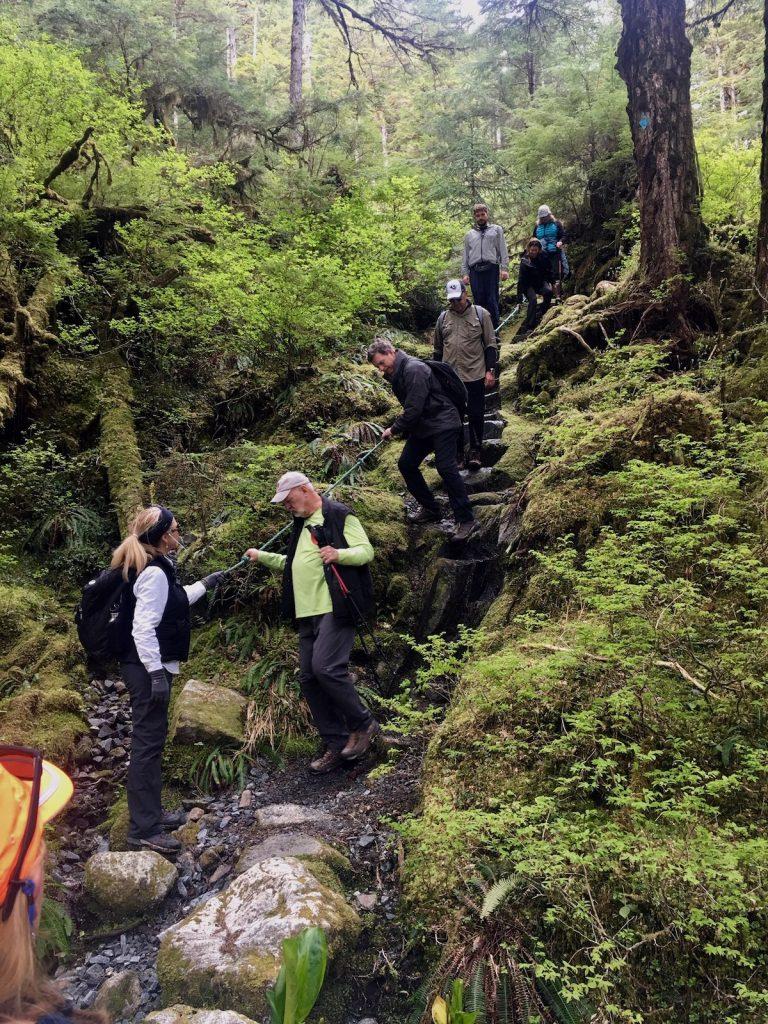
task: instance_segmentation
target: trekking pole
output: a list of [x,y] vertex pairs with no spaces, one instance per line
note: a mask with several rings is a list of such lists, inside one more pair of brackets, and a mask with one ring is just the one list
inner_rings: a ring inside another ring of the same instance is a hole
[[497,332],[501,330],[505,325],[517,315],[521,308],[521,304],[519,302],[502,322],[498,325]]
[[[325,493],[329,494],[354,472],[386,442],[383,437],[374,447],[362,454],[348,470],[332,483]],[[278,540],[292,529],[293,524],[289,523],[260,546],[259,550],[265,550],[269,548]],[[248,556],[243,556],[233,565],[222,572],[224,576],[228,576],[232,573],[250,563]]]
[[[368,648],[363,631],[364,627],[367,632],[380,659],[386,664],[386,656],[381,645],[353,597],[335,564],[331,563],[324,564],[323,569],[330,590],[331,577],[335,580],[343,597],[350,605],[353,612],[352,616],[360,643],[369,665],[372,674],[382,696],[386,696],[388,692],[379,675]],[[327,538],[323,527],[315,525],[308,527],[313,543],[318,547],[327,545]]]

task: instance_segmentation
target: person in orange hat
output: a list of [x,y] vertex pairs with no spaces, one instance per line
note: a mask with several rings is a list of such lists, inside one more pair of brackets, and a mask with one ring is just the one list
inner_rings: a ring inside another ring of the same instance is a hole
[[38,751],[20,747],[0,746],[0,1022],[23,1024],[102,1024],[106,1018],[99,1012],[72,1010],[56,987],[44,978],[36,961],[34,943],[42,902],[45,845],[43,837],[43,826],[65,807],[72,797],[73,785],[69,777],[53,764],[44,760]]

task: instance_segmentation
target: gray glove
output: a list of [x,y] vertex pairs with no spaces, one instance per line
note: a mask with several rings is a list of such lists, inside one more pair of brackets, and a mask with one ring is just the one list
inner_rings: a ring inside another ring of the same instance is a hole
[[150,702],[154,705],[168,705],[170,697],[170,689],[168,679],[165,670],[161,669],[150,672],[151,689]]
[[207,591],[214,588],[220,584],[225,575],[224,571],[217,571],[201,579],[201,581]]

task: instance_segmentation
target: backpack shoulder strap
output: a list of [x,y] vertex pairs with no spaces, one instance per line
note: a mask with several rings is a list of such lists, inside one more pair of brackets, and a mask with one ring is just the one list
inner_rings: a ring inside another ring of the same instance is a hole
[[443,327],[447,312],[447,310],[443,310],[439,315],[436,325],[436,332],[440,340],[442,341],[443,335]]

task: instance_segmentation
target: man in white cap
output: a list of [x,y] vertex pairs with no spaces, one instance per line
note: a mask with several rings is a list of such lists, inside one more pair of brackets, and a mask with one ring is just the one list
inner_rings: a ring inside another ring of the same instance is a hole
[[482,202],[476,202],[473,208],[475,226],[465,235],[463,249],[461,272],[464,283],[470,285],[474,301],[488,310],[495,330],[499,323],[499,279],[506,281],[509,276],[509,258],[503,229],[500,225],[489,223],[489,213],[487,205]]
[[[479,470],[482,465],[482,446],[484,429],[485,397],[486,390],[492,390],[496,382],[497,352],[495,331],[488,311],[481,306],[471,302],[462,281],[454,279],[447,282],[446,291],[449,309],[441,313],[437,321],[434,334],[434,358],[451,365],[467,388],[467,415],[469,430],[469,453],[467,464],[470,470]],[[458,464],[461,469],[464,464],[464,436],[462,428],[458,436]]]
[[281,476],[271,503],[282,505],[295,519],[286,555],[250,548],[246,553],[251,560],[283,573],[282,610],[285,617],[298,623],[301,689],[324,744],[324,749],[309,765],[314,774],[325,774],[365,754],[380,727],[361,701],[349,672],[349,660],[355,636],[356,617],[370,618],[374,611],[373,588],[368,566],[375,553],[361,523],[344,504],[321,496],[304,473],[292,471]]

